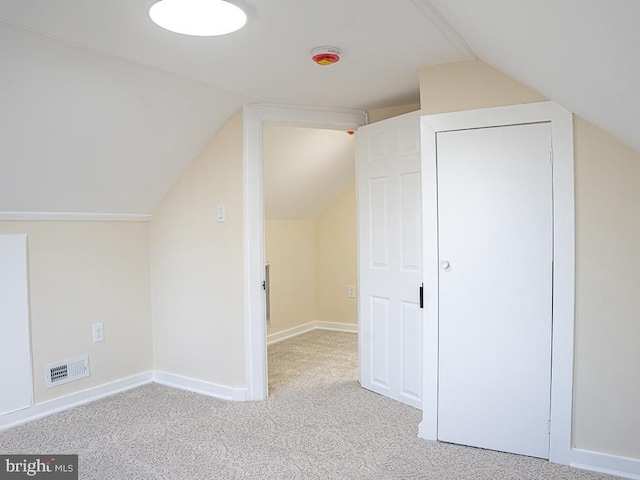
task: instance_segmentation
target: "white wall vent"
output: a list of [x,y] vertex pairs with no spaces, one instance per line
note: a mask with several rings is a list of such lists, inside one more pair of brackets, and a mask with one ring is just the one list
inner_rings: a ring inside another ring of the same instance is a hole
[[78,357],[46,365],[45,370],[46,387],[49,388],[90,376],[88,357],[88,355],[83,355]]

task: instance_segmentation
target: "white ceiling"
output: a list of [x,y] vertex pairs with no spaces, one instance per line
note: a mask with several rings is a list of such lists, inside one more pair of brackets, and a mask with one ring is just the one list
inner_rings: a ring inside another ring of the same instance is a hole
[[[79,212],[149,214],[228,117],[246,101],[332,106],[363,109],[418,101],[418,71],[421,66],[460,60],[465,58],[410,0],[325,0],[321,2],[294,0],[246,0],[249,21],[243,30],[226,36],[209,38],[188,37],[164,31],[151,22],[147,13],[154,0],[0,0],[0,28],[1,94],[0,124],[4,137],[0,143],[0,212]],[[310,60],[311,48],[327,44],[344,48],[343,61],[330,68],[319,67]]]
[[[147,12],[155,0],[1,0],[0,19],[100,53],[184,76],[257,101],[325,105],[363,109],[372,107],[415,102],[418,94],[417,73],[421,66],[464,59],[454,46],[436,29],[410,0],[324,0],[320,2],[309,0],[246,0],[249,21],[241,31],[221,37],[191,37],[167,32],[151,22]],[[344,48],[343,61],[331,68],[318,67],[311,60],[311,49],[319,45],[334,45]]]
[[[597,124],[640,150],[640,137],[634,132],[640,105],[640,62],[636,62],[640,33],[634,24],[640,16],[640,2],[629,0],[606,2],[599,0],[431,0],[446,20],[433,10],[427,0],[277,0],[243,0],[250,19],[245,28],[228,36],[208,38],[187,37],[164,31],[150,21],[146,12],[154,0],[0,0],[0,212],[79,212],[149,214],[228,117],[246,101],[314,105],[366,109],[418,102],[418,68],[466,59],[459,40],[447,26],[446,19],[483,60]],[[318,67],[310,59],[311,48],[325,44],[343,47],[343,61],[331,67]]]
[[265,126],[263,133],[263,144],[265,215],[267,219],[293,220],[314,219],[328,208],[355,180],[354,137],[343,131],[288,127]]

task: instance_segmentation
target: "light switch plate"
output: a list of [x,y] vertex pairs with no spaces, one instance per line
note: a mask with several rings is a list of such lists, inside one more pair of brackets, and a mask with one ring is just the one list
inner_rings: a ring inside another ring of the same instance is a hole
[[217,207],[217,221],[218,223],[222,223],[226,222],[226,213],[225,204],[218,204]]

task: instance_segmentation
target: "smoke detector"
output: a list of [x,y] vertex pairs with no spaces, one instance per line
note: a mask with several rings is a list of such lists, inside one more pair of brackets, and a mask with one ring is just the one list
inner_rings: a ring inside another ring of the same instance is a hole
[[319,65],[324,66],[332,65],[336,63],[340,60],[340,56],[342,52],[341,48],[329,46],[321,46],[314,48],[311,52],[312,56],[312,60]]

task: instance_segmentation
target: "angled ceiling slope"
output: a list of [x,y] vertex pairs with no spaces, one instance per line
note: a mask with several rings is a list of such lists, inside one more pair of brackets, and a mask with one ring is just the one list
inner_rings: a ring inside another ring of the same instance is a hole
[[265,126],[263,136],[263,158],[265,209],[265,218],[269,220],[311,220],[316,218],[332,205],[339,196],[355,182],[355,137],[343,131],[293,127]]
[[640,136],[637,131],[640,120],[640,64],[638,60],[640,4],[637,0],[619,0],[612,2],[597,0],[523,0],[515,2],[508,0],[432,0],[432,4],[446,17],[482,60],[595,124],[640,151]]
[[[369,109],[419,101],[418,70],[423,66],[462,60],[466,57],[441,25],[436,26],[420,7],[424,0],[344,0],[285,0],[274,2],[244,1],[250,19],[244,29],[226,36],[207,38],[186,37],[165,31],[151,22],[147,13],[154,0],[3,0],[0,4],[0,57],[3,67],[0,73],[0,127],[4,137],[0,145],[0,212],[75,212],[117,214],[150,214],[231,113],[248,101]],[[312,47],[329,44],[343,48],[342,61],[329,68],[318,67],[309,59]]]
[[71,212],[125,214],[149,214],[200,151],[227,116],[237,109],[242,100],[221,93],[211,87],[107,57],[103,57],[0,24],[0,55],[3,67],[0,76],[0,133],[0,212]]

